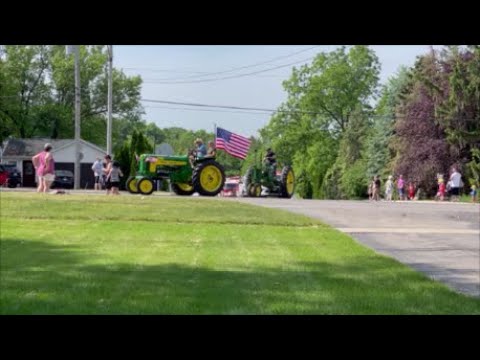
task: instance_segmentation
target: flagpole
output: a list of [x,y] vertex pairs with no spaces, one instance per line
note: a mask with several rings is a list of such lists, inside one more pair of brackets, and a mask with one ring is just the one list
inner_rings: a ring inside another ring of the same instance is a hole
[[214,144],[216,149],[216,145],[217,131],[217,126],[215,122],[214,125]]

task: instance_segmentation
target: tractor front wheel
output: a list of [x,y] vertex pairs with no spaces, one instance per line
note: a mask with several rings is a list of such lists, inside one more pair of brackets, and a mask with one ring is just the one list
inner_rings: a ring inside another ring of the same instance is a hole
[[128,191],[132,194],[138,194],[139,192],[137,186],[137,179],[133,177],[131,177],[127,179],[126,183],[126,187]]
[[153,181],[147,178],[143,178],[139,180],[137,184],[137,187],[140,193],[144,195],[151,195],[154,190],[154,185]]
[[193,194],[194,192],[194,188],[192,185],[185,183],[172,183],[171,187],[172,187],[173,192],[177,195],[184,196],[188,196]]

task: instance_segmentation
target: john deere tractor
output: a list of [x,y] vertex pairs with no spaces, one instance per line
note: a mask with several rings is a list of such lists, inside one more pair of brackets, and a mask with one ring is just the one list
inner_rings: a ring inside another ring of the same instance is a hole
[[276,169],[267,162],[264,161],[261,165],[256,164],[248,169],[244,178],[244,188],[248,197],[258,197],[262,196],[262,187],[266,188],[268,196],[275,196],[283,198],[290,198],[293,196],[295,184],[295,178],[293,170],[290,166],[284,166],[280,174],[277,175]]
[[223,167],[213,157],[200,158],[193,156],[193,163],[190,162],[189,155],[181,156],[169,156],[149,154],[144,154],[139,157],[139,166],[136,176],[127,179],[126,186],[130,193],[140,193],[144,195],[150,195],[154,190],[154,180],[169,179],[172,189],[177,195],[188,196],[196,192],[204,196],[216,196],[223,188],[225,181],[225,175]]

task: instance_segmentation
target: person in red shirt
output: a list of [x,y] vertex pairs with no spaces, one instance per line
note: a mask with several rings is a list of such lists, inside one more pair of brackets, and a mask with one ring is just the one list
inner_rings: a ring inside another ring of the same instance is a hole
[[438,180],[438,191],[436,197],[438,199],[441,201],[444,201],[445,191],[446,193],[446,188],[445,183],[443,177],[440,177]]
[[410,181],[408,188],[408,198],[409,200],[413,200],[415,196],[415,187],[413,183],[411,182]]

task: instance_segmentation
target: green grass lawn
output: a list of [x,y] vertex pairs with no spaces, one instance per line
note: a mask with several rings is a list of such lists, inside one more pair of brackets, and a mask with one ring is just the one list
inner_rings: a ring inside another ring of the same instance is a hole
[[458,294],[391,259],[374,253],[343,234],[314,220],[285,212],[216,199],[201,199],[152,196],[148,197],[91,195],[52,195],[4,192],[0,194],[1,225],[0,260],[0,313],[5,314],[465,314],[480,314],[480,300]]

